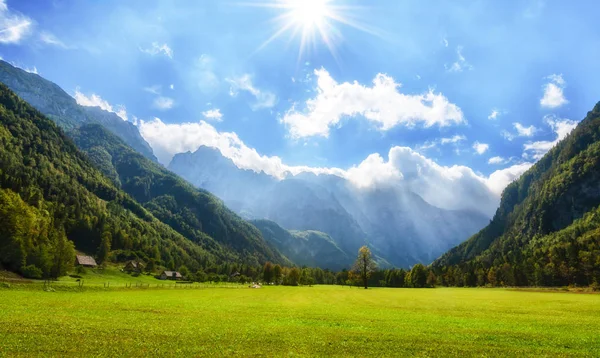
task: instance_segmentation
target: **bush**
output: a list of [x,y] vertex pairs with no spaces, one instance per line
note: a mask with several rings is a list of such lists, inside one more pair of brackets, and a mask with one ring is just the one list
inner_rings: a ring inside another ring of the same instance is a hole
[[22,275],[27,278],[36,279],[41,279],[43,275],[42,270],[37,267],[34,265],[30,265],[23,267],[21,270]]
[[0,288],[4,288],[7,289],[11,287],[9,283],[4,282],[0,282]]

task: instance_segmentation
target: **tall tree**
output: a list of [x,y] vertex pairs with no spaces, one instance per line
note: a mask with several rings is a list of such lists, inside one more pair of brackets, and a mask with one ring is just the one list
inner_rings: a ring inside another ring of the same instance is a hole
[[273,266],[271,262],[266,262],[263,268],[263,278],[266,284],[267,283],[268,284],[272,282],[273,276]]
[[363,283],[365,289],[369,288],[368,287],[368,280],[371,274],[375,271],[377,267],[375,262],[372,257],[372,254],[370,250],[367,246],[362,246],[358,252],[358,256],[353,268],[353,271],[358,274],[359,277]]

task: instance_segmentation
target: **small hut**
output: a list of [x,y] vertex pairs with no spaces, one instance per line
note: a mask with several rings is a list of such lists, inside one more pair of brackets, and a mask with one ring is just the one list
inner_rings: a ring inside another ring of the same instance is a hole
[[98,266],[94,258],[90,256],[80,255],[76,255],[76,265],[89,268],[94,268]]
[[183,278],[181,274],[179,272],[175,271],[163,271],[160,276],[160,279],[165,280],[180,280]]
[[124,271],[129,272],[142,272],[145,267],[144,263],[143,263],[139,261],[131,260],[126,263],[124,267]]

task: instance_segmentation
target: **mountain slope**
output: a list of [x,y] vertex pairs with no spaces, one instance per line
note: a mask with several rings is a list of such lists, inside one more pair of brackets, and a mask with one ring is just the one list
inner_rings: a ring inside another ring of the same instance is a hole
[[[595,212],[600,204],[600,102],[567,137],[547,153],[540,161],[504,190],[500,205],[490,225],[434,262],[434,267],[457,265],[482,268],[498,267],[504,263],[513,267],[516,284],[536,282],[535,272],[545,272],[543,276],[550,279],[537,280],[546,284],[573,283],[585,283],[581,259],[585,256],[596,268],[600,266],[600,238],[597,234]],[[585,217],[583,221],[590,224],[580,233],[582,223],[575,221]],[[543,259],[537,256],[536,252],[550,253]],[[585,246],[578,243],[584,235],[587,239]]]
[[5,86],[0,84],[0,201],[2,205],[0,212],[0,265],[33,276],[57,276],[64,273],[73,260],[72,241],[76,248],[91,254],[97,253],[100,260],[104,259],[109,249],[121,250],[146,260],[156,260],[173,269],[185,263],[190,269],[198,269],[215,261],[213,255],[194,244],[157,219],[128,195],[114,186],[112,182],[99,172],[55,124],[19,98]]
[[86,123],[100,123],[122,139],[131,147],[153,161],[157,161],[151,148],[140,134],[136,126],[129,122],[124,120],[114,113],[102,110],[98,107],[86,107],[78,105],[74,98],[69,95],[57,85],[36,74],[30,73],[15,67],[4,61],[0,60],[0,81],[6,85],[21,98],[54,121],[61,127],[66,130],[72,129]]
[[276,250],[266,243],[259,230],[232,212],[217,198],[205,190],[197,189],[160,165],[149,160],[136,152],[107,130],[97,124],[88,124],[75,129],[70,132],[79,148],[87,152],[98,167],[118,185],[156,217],[186,237],[223,260],[232,260],[232,251],[251,264],[258,264],[267,261],[289,265],[289,261]]
[[270,242],[295,263],[301,266],[318,267],[334,270],[340,270],[347,266],[351,259],[343,250],[341,250],[330,236],[324,233],[316,231],[289,231],[284,229],[274,222],[267,220],[254,220],[250,222],[261,231],[265,239]]

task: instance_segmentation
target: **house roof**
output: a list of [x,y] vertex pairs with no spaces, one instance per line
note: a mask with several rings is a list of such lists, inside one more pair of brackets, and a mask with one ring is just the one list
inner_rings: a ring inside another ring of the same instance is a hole
[[144,264],[141,262],[132,260],[128,262],[127,263],[127,264],[131,264],[132,266],[132,267],[136,268],[140,268],[144,267]]
[[80,255],[76,255],[76,259],[78,264],[82,265],[91,266],[97,266],[97,264],[94,258],[90,256]]
[[164,274],[169,277],[173,277],[173,274],[175,274],[175,277],[181,278],[182,276],[179,272],[173,271],[163,271]]

